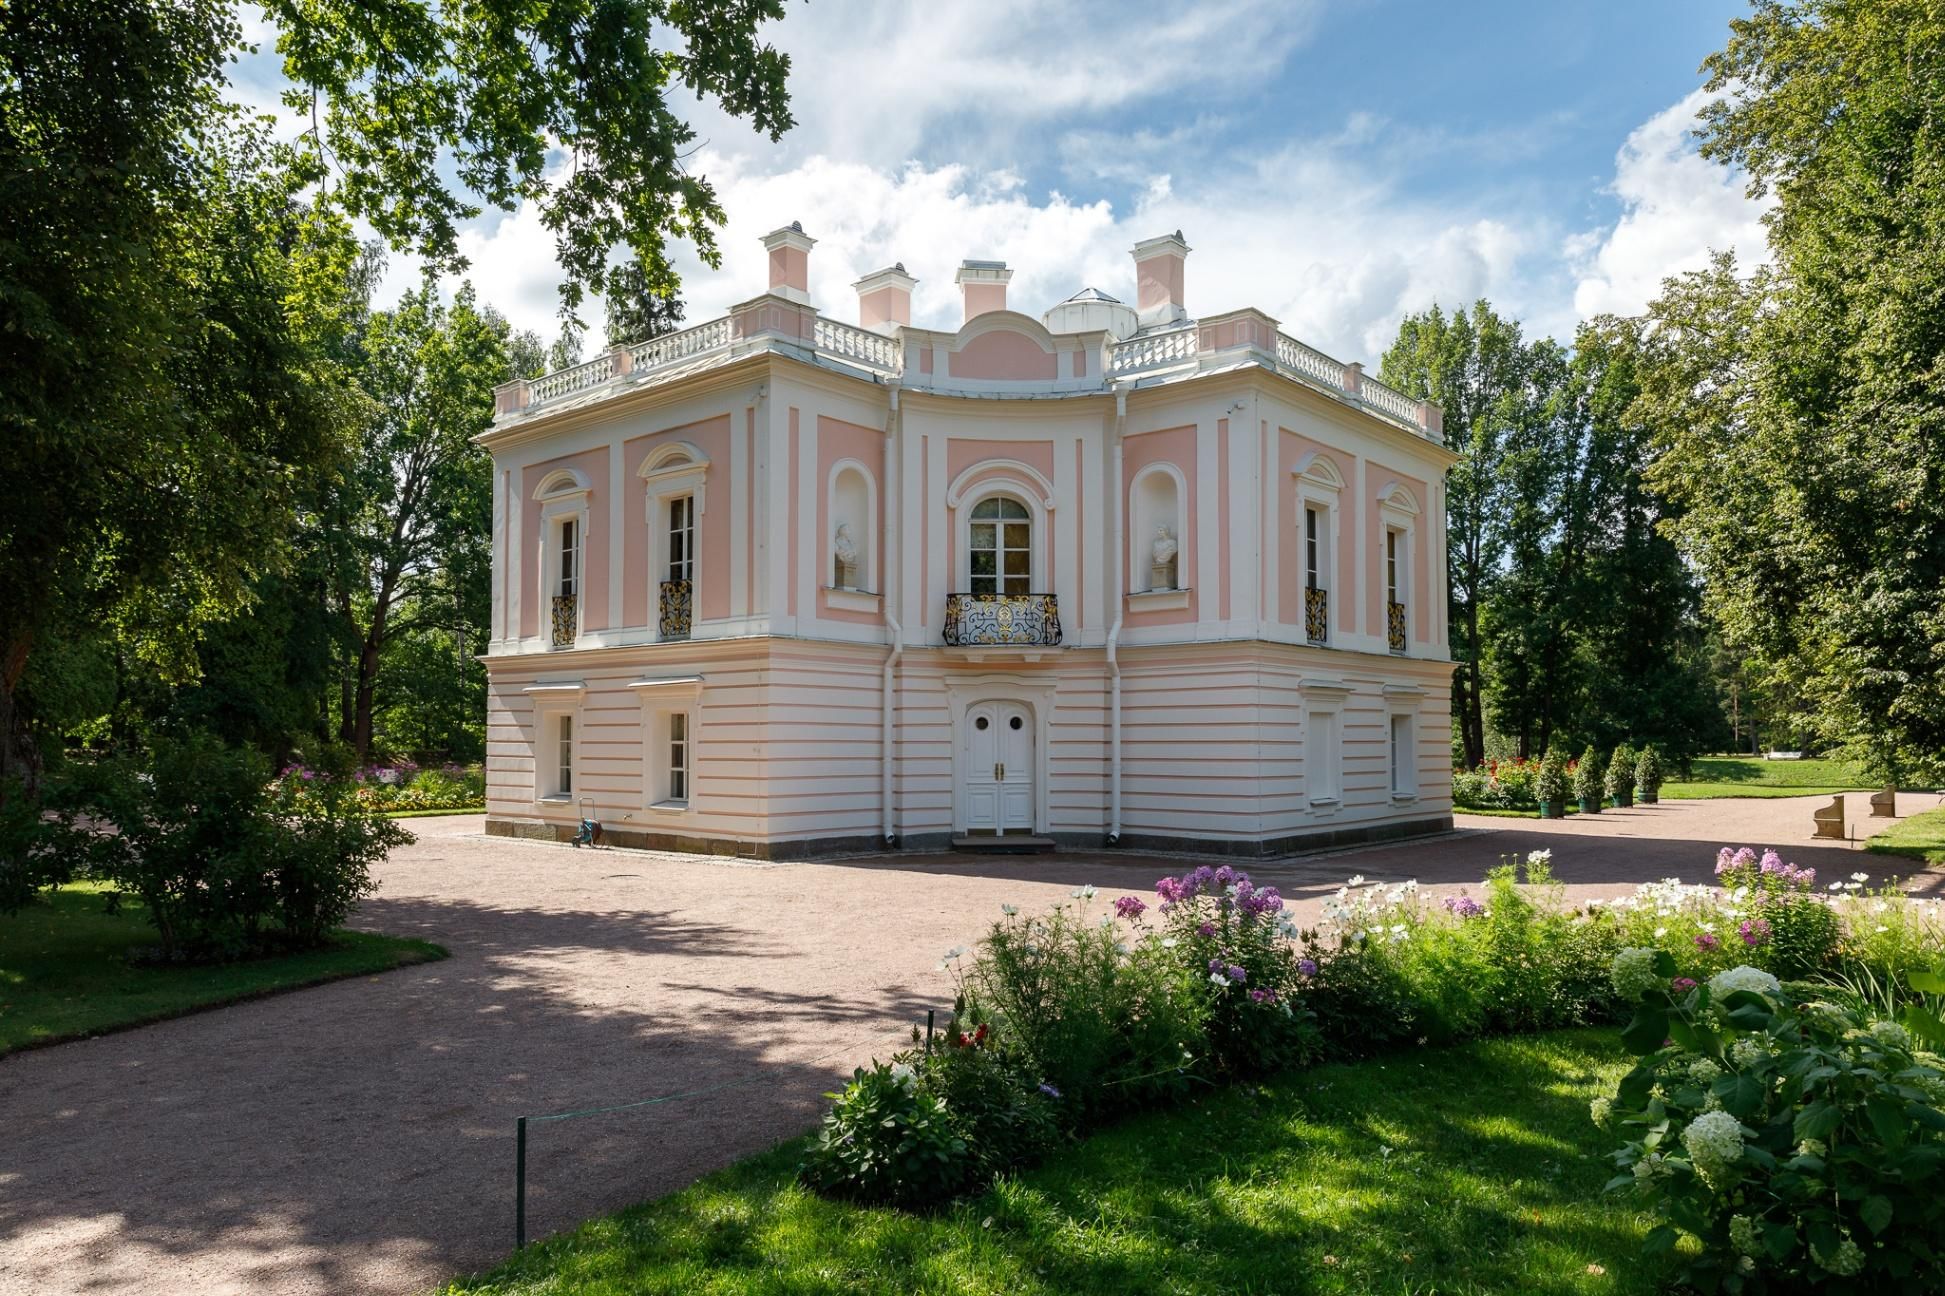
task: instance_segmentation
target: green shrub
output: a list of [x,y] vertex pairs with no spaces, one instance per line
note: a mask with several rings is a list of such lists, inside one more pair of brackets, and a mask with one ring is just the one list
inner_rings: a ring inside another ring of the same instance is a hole
[[833,1101],[799,1172],[807,1183],[822,1192],[875,1203],[918,1206],[950,1198],[975,1179],[976,1163],[941,1099],[922,1090],[916,1069],[907,1062],[859,1068],[842,1093],[825,1095]]
[[272,787],[266,762],[252,750],[226,747],[211,737],[157,740],[150,752],[113,756],[76,768],[66,807],[90,824],[82,838],[89,872],[142,899],[160,937],[160,956],[167,961],[231,959],[319,944],[373,886],[369,867],[409,837],[398,826],[375,818],[343,790]]
[[1184,1089],[1190,1069],[1202,1064],[1208,1004],[1181,962],[1158,939],[1130,941],[1112,920],[1090,921],[1085,913],[1095,889],[1085,886],[1074,893],[1080,905],[1058,905],[1046,915],[1023,917],[1009,911],[991,928],[960,990],[979,1020],[997,1021],[1020,1056],[1022,1071],[1060,1091],[1069,1120],[1077,1123]]
[[1059,1115],[1060,1093],[1054,1086],[1037,1083],[1022,1067],[1020,1056],[1003,1046],[1000,1028],[994,1023],[976,1023],[956,1012],[946,1028],[926,1045],[894,1059],[915,1066],[922,1091],[941,1100],[956,1135],[968,1148],[979,1183],[1039,1160],[1062,1136]]
[[1535,784],[1536,800],[1557,805],[1565,802],[1569,789],[1567,758],[1559,749],[1550,746],[1544,754]]
[[1632,789],[1634,777],[1635,754],[1629,746],[1623,744],[1616,747],[1606,768],[1603,783],[1604,793],[1610,797],[1622,797]]
[[1659,789],[1663,781],[1663,774],[1659,756],[1654,746],[1647,746],[1642,749],[1635,762],[1634,781],[1638,793],[1648,796],[1658,795]]
[[1591,803],[1597,802],[1602,795],[1603,773],[1598,754],[1590,744],[1582,754],[1574,770],[1573,788],[1575,795],[1579,800]]
[[1914,1029],[1934,1048],[1945,1046],[1945,1031],[1926,1013],[1901,1023],[1871,1019],[1839,1005],[1806,1000],[1757,968],[1732,968],[1701,984],[1668,981],[1676,962],[1665,951],[1629,950],[1616,962],[1616,983],[1639,1002],[1624,1039],[1642,1061],[1622,1081],[1615,1099],[1595,1103],[1595,1119],[1627,1136],[1615,1159],[1622,1172],[1608,1187],[1639,1194],[1663,1221],[1648,1237],[1650,1253],[1666,1252],[1684,1232],[1702,1244],[1682,1279],[1697,1289],[1748,1292],[1932,1292],[1945,1257],[1945,1193],[1945,1061],[1916,1047]]
[[0,914],[13,914],[32,901],[40,890],[63,884],[72,878],[79,854],[70,819],[51,814],[38,797],[31,796],[18,781],[0,780]]

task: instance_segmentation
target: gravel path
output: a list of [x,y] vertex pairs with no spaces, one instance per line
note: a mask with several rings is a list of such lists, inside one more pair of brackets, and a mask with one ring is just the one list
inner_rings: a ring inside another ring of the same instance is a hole
[[[617,851],[589,852],[482,836],[476,816],[411,821],[418,840],[389,861],[358,925],[442,942],[452,959],[0,1059],[0,1294],[410,1293],[501,1258],[512,1244],[513,1119],[754,1078],[718,1096],[532,1129],[529,1228],[534,1236],[663,1191],[807,1127],[850,1065],[897,1046],[911,1022],[949,1003],[949,984],[933,967],[943,949],[975,938],[1002,902],[1045,907],[1084,881],[1110,892],[1142,889],[1183,862],[1152,857],[904,857],[809,865],[761,865]],[[1548,846],[1576,894],[1612,894],[1657,877],[1705,878],[1718,844],[1777,845],[1787,857],[1830,874],[1890,872],[1889,861],[1807,838],[1812,799],[1673,803],[1558,823],[1465,817],[1447,838],[1275,863],[1251,871],[1283,886],[1303,917],[1350,872],[1444,886],[1475,883],[1501,855]],[[1903,797],[1906,813],[1939,804],[1939,797]]]

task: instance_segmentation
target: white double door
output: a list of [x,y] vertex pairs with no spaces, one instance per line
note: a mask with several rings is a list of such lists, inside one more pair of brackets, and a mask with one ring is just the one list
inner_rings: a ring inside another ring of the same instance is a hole
[[967,711],[965,729],[964,829],[971,833],[1030,833],[1035,829],[1034,736],[1030,711],[1020,704],[997,701],[976,704]]

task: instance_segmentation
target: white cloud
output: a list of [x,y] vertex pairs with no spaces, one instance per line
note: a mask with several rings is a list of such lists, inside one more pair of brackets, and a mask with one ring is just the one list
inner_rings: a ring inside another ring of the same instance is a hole
[[1770,203],[1747,198],[1742,174],[1701,157],[1689,135],[1699,109],[1711,96],[1699,89],[1634,130],[1618,152],[1612,191],[1623,203],[1623,213],[1614,227],[1576,235],[1562,249],[1576,276],[1572,306],[1581,318],[1601,313],[1637,314],[1656,296],[1664,278],[1704,266],[1710,250],[1734,250],[1745,266],[1769,259],[1762,218]]

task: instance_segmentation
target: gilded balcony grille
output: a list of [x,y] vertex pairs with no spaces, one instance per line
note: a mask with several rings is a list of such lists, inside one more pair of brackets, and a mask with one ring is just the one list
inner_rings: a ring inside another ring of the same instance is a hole
[[1395,654],[1403,654],[1407,650],[1405,605],[1400,602],[1387,602],[1387,638],[1390,651]]
[[554,648],[571,647],[575,642],[578,631],[578,600],[576,594],[556,595],[552,600],[551,611],[551,643]]
[[687,640],[691,634],[693,614],[693,582],[687,579],[663,581],[659,586],[659,638],[663,640]]
[[1328,642],[1328,591],[1320,588],[1305,588],[1305,631],[1308,642],[1314,645],[1322,645]]
[[1062,632],[1054,594],[1013,595],[953,593],[947,597],[943,637],[948,646],[1056,646],[1061,642]]

